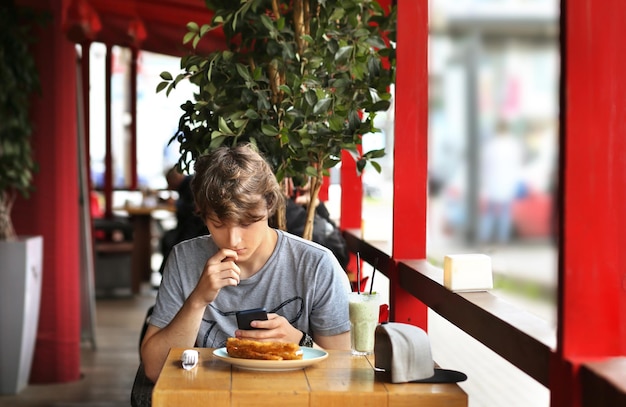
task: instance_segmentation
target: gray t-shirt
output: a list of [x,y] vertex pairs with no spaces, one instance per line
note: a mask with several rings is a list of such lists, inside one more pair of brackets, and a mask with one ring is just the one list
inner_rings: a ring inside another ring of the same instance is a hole
[[[350,330],[348,299],[350,288],[347,276],[332,253],[327,248],[283,231],[277,230],[278,238],[274,251],[264,266],[252,277],[240,281],[239,286],[229,286],[222,288],[214,301],[206,307],[196,341],[196,347],[224,347],[228,337],[232,337],[237,327],[235,312],[242,310],[263,307],[270,313],[276,313],[283,316],[295,327],[306,332],[323,336],[337,335]],[[182,242],[174,247],[168,258],[150,324],[162,328],[168,325],[182,306],[185,300],[195,288],[207,260],[217,252],[218,248],[210,236],[203,236]]]

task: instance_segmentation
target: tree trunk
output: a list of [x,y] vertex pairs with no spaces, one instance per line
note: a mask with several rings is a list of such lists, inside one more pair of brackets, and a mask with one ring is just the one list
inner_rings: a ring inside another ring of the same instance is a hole
[[11,212],[14,200],[15,200],[15,195],[10,193],[6,191],[2,191],[0,194],[0,241],[15,240],[16,235],[13,226],[11,219]]
[[277,210],[274,216],[275,216],[276,227],[281,230],[285,231],[287,230],[286,219],[286,209],[285,205],[280,205]]
[[319,194],[323,181],[323,172],[320,165],[318,168],[318,173],[317,177],[311,177],[310,182],[309,197],[309,201],[307,205],[306,212],[306,221],[303,232],[303,238],[311,241],[313,236],[314,220]]
[[[306,46],[306,41],[302,38],[307,32],[308,21],[305,21],[305,0],[293,0],[293,10],[294,30],[295,38],[299,54],[302,55],[303,51]],[[306,11],[308,15],[308,7],[306,7]]]

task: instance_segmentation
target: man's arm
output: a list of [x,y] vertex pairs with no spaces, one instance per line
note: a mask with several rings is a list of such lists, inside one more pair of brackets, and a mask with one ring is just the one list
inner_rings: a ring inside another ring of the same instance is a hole
[[204,311],[206,305],[202,304],[194,305],[191,301],[187,301],[169,325],[164,328],[159,328],[153,325],[149,325],[141,345],[141,358],[143,363],[146,376],[155,383],[166,359],[169,351],[172,347],[182,347],[189,348],[194,346]]
[[200,278],[194,290],[187,298],[178,312],[167,326],[161,329],[152,325],[148,326],[141,348],[141,355],[146,375],[151,381],[156,381],[166,359],[169,351],[173,347],[194,347],[206,306],[215,300],[220,289],[226,286],[233,286],[239,284],[240,269],[235,262],[237,255],[235,251],[228,249],[221,249],[208,260]]
[[350,342],[350,331],[338,335],[328,336],[314,335],[314,342],[319,346],[324,349],[341,350],[350,350],[351,347]]

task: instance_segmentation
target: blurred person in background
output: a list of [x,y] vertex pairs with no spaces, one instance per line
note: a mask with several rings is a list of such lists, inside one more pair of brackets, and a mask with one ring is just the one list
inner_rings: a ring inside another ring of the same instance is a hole
[[178,197],[175,203],[176,211],[176,227],[165,232],[161,240],[161,251],[163,256],[163,260],[159,270],[162,274],[167,257],[173,246],[185,240],[208,234],[208,230],[204,222],[197,214],[192,192],[190,186],[193,175],[185,175],[179,172],[175,165],[166,172],[166,178],[169,189],[177,192]]
[[521,185],[522,161],[523,153],[522,146],[510,132],[507,123],[500,121],[496,126],[495,134],[483,147],[481,161],[481,189],[482,205],[480,226],[478,232],[479,242],[484,244],[495,242],[502,244],[508,243],[512,234],[512,205]]
[[[346,242],[340,230],[330,216],[328,209],[322,201],[317,200],[315,209],[313,233],[312,240],[330,249],[337,259],[344,270],[347,268],[349,261],[349,253]],[[309,189],[311,184],[308,181],[303,187],[294,187],[292,179],[286,179],[286,185],[287,189],[285,202],[286,216],[286,225],[287,231],[301,237],[303,234],[306,221],[306,207],[310,199]]]

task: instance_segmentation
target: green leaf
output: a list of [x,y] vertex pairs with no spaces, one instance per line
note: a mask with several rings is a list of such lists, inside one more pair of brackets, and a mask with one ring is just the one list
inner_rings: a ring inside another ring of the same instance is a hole
[[369,37],[366,42],[366,43],[374,48],[378,49],[382,49],[387,48],[387,45],[381,37]]
[[308,66],[313,69],[319,67],[323,64],[324,60],[322,57],[313,55],[309,60]]
[[170,92],[175,88],[175,83],[173,82],[171,82],[168,87],[166,92],[166,96],[169,96]]
[[276,175],[278,182],[281,182],[285,177],[285,172],[284,168],[282,168],[276,171]]
[[338,115],[334,115],[329,118],[329,125],[331,130],[335,132],[339,132],[343,130],[344,122],[344,118]]
[[386,100],[380,100],[367,109],[369,111],[384,111],[388,110],[391,105],[390,101]]
[[258,113],[255,110],[249,109],[245,112],[245,117],[254,120],[258,119],[259,117]]
[[168,72],[166,71],[162,71],[160,75],[161,79],[168,81],[171,81],[173,79],[172,75]]
[[347,63],[348,60],[351,56],[352,52],[354,48],[353,46],[341,46],[335,56],[335,61],[338,63]]
[[267,136],[273,136],[271,137],[278,135],[279,131],[278,130],[275,126],[268,124],[263,124],[261,129],[263,134]]
[[262,77],[264,73],[262,69],[262,68],[257,66],[254,70],[253,74],[252,76],[254,81],[259,81]]
[[341,8],[338,7],[333,10],[333,14],[329,17],[329,21],[335,21],[342,20],[345,14],[345,10],[342,8]]
[[328,98],[324,98],[324,99],[319,100],[315,105],[313,109],[313,114],[315,115],[319,114],[324,113],[329,110],[329,109],[331,105],[332,99]]
[[306,101],[310,106],[314,106],[316,104],[317,100],[317,98],[314,91],[307,91],[304,95]]
[[280,85],[278,89],[290,96],[292,95],[290,86],[285,85]]
[[382,149],[372,150],[366,153],[365,156],[367,156],[369,158],[380,158],[385,156],[385,152],[384,148]]
[[306,175],[307,175],[310,177],[317,177],[317,171],[314,167],[310,166],[307,166],[305,170]]
[[199,31],[199,27],[197,23],[195,22],[188,22],[186,26],[187,30],[196,33]]
[[219,131],[225,134],[231,134],[232,132],[228,126],[227,122],[226,121],[223,117],[220,116],[218,122]]
[[360,174],[363,171],[367,163],[368,162],[364,159],[358,159],[356,165],[357,163],[357,170]]
[[226,136],[212,134],[211,143],[210,141],[209,148],[212,150],[221,147],[224,143],[226,139]]
[[160,92],[168,86],[169,82],[167,82],[163,81],[158,84],[156,89],[156,93],[158,93]]
[[184,35],[183,40],[183,44],[186,44],[190,42],[190,41],[196,37],[196,33],[194,32],[188,32]]
[[225,61],[229,61],[233,59],[234,55],[234,53],[230,51],[226,50],[219,53],[218,52],[218,56],[221,55],[221,56]]
[[374,161],[370,161],[370,163],[378,173],[380,173],[382,172],[382,168],[378,162]]
[[366,70],[364,66],[360,64],[356,64],[352,66],[351,71],[351,72],[353,76],[356,80],[363,80],[366,72]]
[[245,125],[248,123],[248,120],[234,120],[233,122],[233,126],[237,129],[239,129],[246,126]]
[[200,29],[200,36],[204,36],[211,28],[211,26],[207,24],[203,24],[201,28]]
[[252,80],[252,78],[247,68],[247,67],[240,63],[237,63],[236,65],[236,69],[240,77],[247,81]]
[[174,83],[175,85],[179,83],[182,80],[186,78],[186,75],[184,74],[180,74],[175,78]]
[[275,32],[275,28],[273,23],[272,21],[267,15],[263,14],[260,17],[262,23],[265,27],[270,33]]

